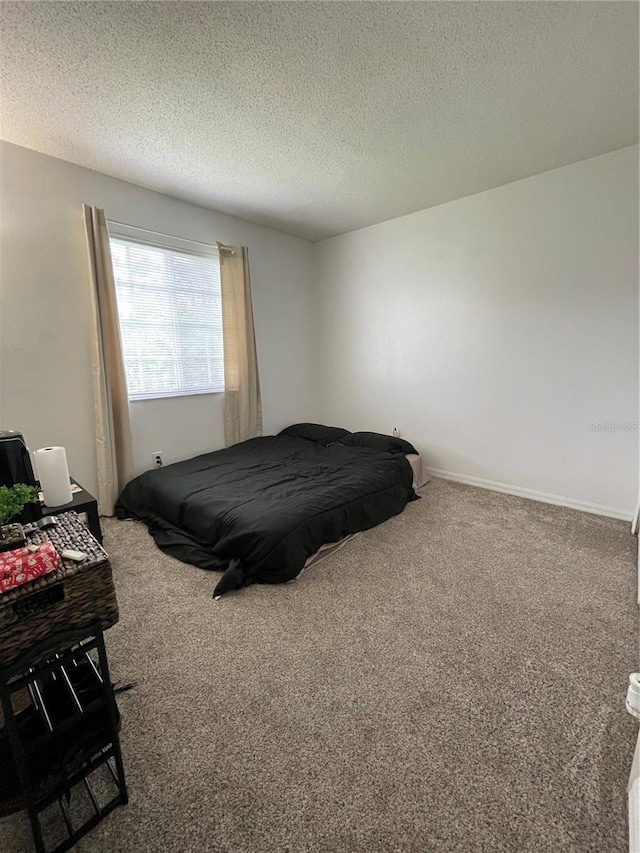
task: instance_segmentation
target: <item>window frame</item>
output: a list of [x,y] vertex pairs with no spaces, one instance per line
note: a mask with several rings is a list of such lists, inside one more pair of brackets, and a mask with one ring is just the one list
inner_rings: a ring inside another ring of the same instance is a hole
[[[112,221],[107,221],[108,230],[110,239],[121,240],[153,248],[157,248],[197,257],[216,258],[219,266],[219,253],[216,244],[209,244],[164,234],[129,225]],[[224,374],[224,362],[222,368],[222,387],[218,388],[185,390],[153,391],[146,391],[142,393],[132,393],[128,389],[128,398],[130,402],[140,402],[146,400],[163,399],[193,396],[217,395],[225,393]],[[123,352],[123,361],[126,375],[126,360]],[[114,274],[114,285],[117,292],[117,285]],[[120,333],[122,338],[122,327]]]

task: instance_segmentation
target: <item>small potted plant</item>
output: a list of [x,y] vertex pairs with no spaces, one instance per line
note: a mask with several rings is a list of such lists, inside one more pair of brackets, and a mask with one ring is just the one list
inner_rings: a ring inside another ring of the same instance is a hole
[[18,523],[8,524],[9,521],[20,514],[26,504],[38,502],[39,494],[38,488],[19,483],[9,487],[0,485],[0,552],[2,552],[23,546],[26,542],[22,525]]

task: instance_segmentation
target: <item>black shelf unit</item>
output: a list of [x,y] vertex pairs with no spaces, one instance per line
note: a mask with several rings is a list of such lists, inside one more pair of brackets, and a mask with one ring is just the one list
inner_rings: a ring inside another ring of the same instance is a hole
[[[0,688],[4,725],[0,730],[0,761],[3,771],[0,781],[0,816],[26,808],[37,853],[63,853],[119,805],[128,803],[128,796],[118,734],[120,719],[110,678],[102,628],[97,623],[93,629],[60,633],[33,647],[0,674]],[[64,836],[47,845],[42,818],[45,813],[47,828],[51,828],[51,810],[56,804],[59,812],[58,829]],[[72,814],[79,802],[80,818]]]

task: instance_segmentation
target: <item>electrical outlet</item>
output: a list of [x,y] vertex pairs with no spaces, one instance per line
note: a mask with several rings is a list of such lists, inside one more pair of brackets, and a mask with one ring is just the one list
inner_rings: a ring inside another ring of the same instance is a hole
[[396,427],[394,427],[393,430],[393,436],[396,437],[400,437],[401,435],[400,429]]
[[162,451],[157,451],[152,453],[152,457],[154,466],[160,468],[158,467],[163,467]]

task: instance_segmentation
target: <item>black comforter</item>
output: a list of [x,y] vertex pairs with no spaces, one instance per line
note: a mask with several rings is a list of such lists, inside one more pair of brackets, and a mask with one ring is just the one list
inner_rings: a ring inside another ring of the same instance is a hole
[[308,558],[323,545],[372,527],[401,512],[413,495],[411,467],[404,455],[336,444],[325,446],[305,439],[280,436],[256,438],[227,448],[142,474],[127,485],[115,506],[118,518],[131,517],[145,521],[158,547],[180,560],[205,568],[225,571],[213,595],[256,582],[275,583],[288,581],[298,575]]

